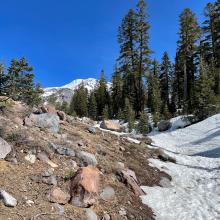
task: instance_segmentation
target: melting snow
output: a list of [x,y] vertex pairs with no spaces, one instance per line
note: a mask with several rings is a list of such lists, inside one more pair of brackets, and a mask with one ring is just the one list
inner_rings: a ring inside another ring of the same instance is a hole
[[163,148],[167,154],[176,158],[177,164],[171,163],[167,163],[154,159],[149,160],[152,166],[159,168],[169,174],[172,178],[171,185],[166,188],[157,186],[153,187],[142,186],[147,195],[142,197],[143,202],[151,207],[155,213],[158,220],[209,220],[220,219],[220,113],[201,122],[185,128],[176,130],[174,128],[169,131],[162,133],[156,132],[149,134],[156,146]]

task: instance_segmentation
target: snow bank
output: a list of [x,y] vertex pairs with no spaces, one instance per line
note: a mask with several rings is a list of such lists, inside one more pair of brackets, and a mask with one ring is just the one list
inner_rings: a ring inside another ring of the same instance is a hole
[[219,219],[220,213],[220,113],[201,122],[182,129],[170,131],[163,133],[154,132],[150,136],[158,147],[164,148],[167,154],[173,157],[177,160],[177,164],[171,163],[167,163],[154,159],[149,160],[152,166],[156,167],[172,176],[171,187],[164,188],[156,186],[157,187],[142,187],[147,195],[142,197],[142,201],[153,209],[156,215],[156,219],[161,220],[185,220],[192,219],[194,220]]

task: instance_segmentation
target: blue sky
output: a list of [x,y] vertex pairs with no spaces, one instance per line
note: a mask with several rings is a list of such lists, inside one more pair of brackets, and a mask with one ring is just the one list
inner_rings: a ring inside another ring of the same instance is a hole
[[[118,56],[117,31],[123,16],[127,13],[128,9],[136,6],[137,0],[86,0],[82,1],[74,0],[5,0],[0,0],[1,9],[0,18],[0,61],[7,65],[11,58],[25,56],[34,68],[34,72],[36,76],[36,81],[40,82],[44,87],[53,86],[59,86],[78,78],[86,78],[90,77],[99,78],[101,69],[104,69],[108,80],[110,80],[115,60]],[[208,0],[148,0],[151,28],[150,33],[151,37],[150,44],[151,49],[155,52],[152,56],[160,59],[164,51],[168,51],[172,59],[175,55],[178,27],[178,16],[185,7],[190,7],[197,15],[201,22],[203,18],[203,9]]]

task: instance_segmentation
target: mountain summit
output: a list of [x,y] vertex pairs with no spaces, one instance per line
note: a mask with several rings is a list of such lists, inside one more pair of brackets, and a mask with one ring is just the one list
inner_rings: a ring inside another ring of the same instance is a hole
[[[70,101],[75,90],[82,84],[84,84],[84,86],[88,91],[89,93],[94,90],[99,81],[100,80],[98,80],[94,78],[89,78],[87,79],[77,79],[63,86],[59,87],[49,87],[44,89],[44,92],[43,97],[46,98],[53,94],[57,96],[57,100],[61,102],[65,101],[70,102]],[[112,84],[111,82],[107,82],[108,89],[110,89]]]

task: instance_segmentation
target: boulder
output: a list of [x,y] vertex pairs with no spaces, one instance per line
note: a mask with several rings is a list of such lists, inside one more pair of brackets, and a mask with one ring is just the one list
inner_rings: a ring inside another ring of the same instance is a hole
[[17,200],[12,196],[10,194],[3,190],[0,190],[0,199],[2,199],[5,206],[11,207],[15,207],[17,204]]
[[115,196],[115,192],[114,188],[113,188],[110,186],[106,186],[102,191],[100,195],[101,198],[106,201],[110,200]]
[[60,119],[60,120],[65,121],[66,121],[66,116],[65,112],[61,111],[57,111],[57,114]]
[[79,151],[81,152],[77,153],[77,157],[84,163],[84,165],[88,166],[89,165],[96,166],[98,163],[96,158],[95,155],[88,152],[83,151]]
[[54,114],[45,113],[43,114],[35,115],[37,114],[32,114],[28,117],[25,118],[25,125],[31,127],[36,127],[46,129],[50,132],[55,133],[57,133],[59,130],[59,118],[58,116]]
[[135,172],[129,169],[125,169],[127,170],[121,170],[121,171],[117,173],[120,181],[130,186],[132,189],[135,195],[139,197],[140,196],[145,195],[145,194],[141,188],[140,187],[138,183],[137,176],[136,178]]
[[49,201],[54,203],[63,204],[63,205],[68,203],[70,199],[70,195],[63,191],[58,187],[53,187],[50,191],[48,195],[48,197]]
[[10,145],[3,139],[0,137],[0,159],[5,159],[6,156],[10,153],[12,149]]
[[110,120],[105,120],[100,124],[100,128],[101,128],[113,131],[121,132],[122,130],[122,128],[120,124],[114,121]]
[[158,130],[161,132],[166,131],[170,129],[172,125],[170,121],[164,120],[162,122],[161,120],[158,124]]
[[85,208],[89,207],[95,203],[96,203],[99,190],[100,174],[98,170],[96,168],[88,166],[89,167],[84,167],[79,169],[74,177],[72,177],[71,181],[70,192],[71,198],[70,203],[78,207],[82,207]]

